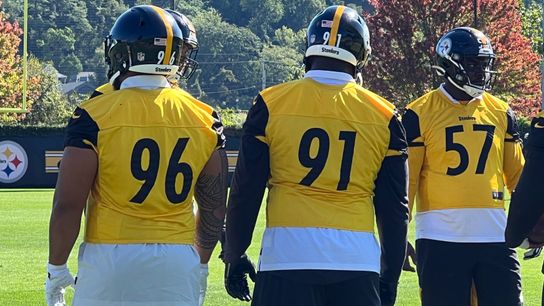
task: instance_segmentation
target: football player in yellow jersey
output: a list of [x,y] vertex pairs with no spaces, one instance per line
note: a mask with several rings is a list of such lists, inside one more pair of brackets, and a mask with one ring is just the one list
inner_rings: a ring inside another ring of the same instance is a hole
[[[184,91],[178,85],[177,81],[181,79],[190,79],[198,65],[196,58],[199,46],[195,28],[189,18],[179,12],[167,9],[166,11],[171,14],[180,28],[183,35],[183,39],[184,43],[183,48],[183,58],[175,77],[168,78],[172,87]],[[249,287],[245,274],[247,273],[254,280],[255,269],[253,264],[247,254],[243,254],[240,260],[240,268],[237,274],[231,276],[230,281],[225,283],[225,286],[231,295],[242,300],[249,300]],[[199,305],[203,305],[206,292],[208,270],[206,266],[201,269],[202,276],[201,279],[201,292],[199,301]],[[102,94],[110,93],[114,91],[113,85],[107,83],[98,87],[89,98],[93,98]],[[223,228],[220,241],[222,248],[224,244],[225,229]],[[222,250],[220,257],[224,256]]]
[[[532,248],[535,252],[530,256],[537,256],[541,250],[536,250],[544,245],[544,241],[535,240],[538,238],[542,239],[543,231],[542,217],[544,213],[544,207],[541,197],[537,195],[543,190],[544,186],[542,176],[544,161],[544,112],[540,112],[537,117],[532,120],[531,126],[531,130],[524,149],[526,159],[526,163],[523,170],[515,191],[512,195],[509,211],[505,237],[508,246],[513,247]],[[533,237],[531,234],[534,229],[539,236]],[[543,289],[542,302],[544,306],[544,291]],[[544,265],[542,271],[544,274]]]
[[520,140],[514,115],[508,104],[490,94],[495,55],[489,38],[478,30],[466,27],[452,29],[442,37],[436,46],[437,70],[445,80],[441,86],[409,104],[403,117],[409,148],[410,187],[409,191],[410,205],[417,204],[415,215],[416,233],[417,269],[423,305],[470,305],[471,285],[474,280],[479,306],[494,305],[522,305],[521,286],[518,261],[514,250],[506,246],[504,238],[506,219],[504,204],[505,187],[511,191],[515,188],[524,162]]
[[[106,54],[109,59],[108,75],[115,90],[84,103],[76,109],[67,127],[64,154],[55,194],[50,226],[50,247],[46,293],[48,304],[64,303],[63,293],[66,286],[73,284],[73,279],[65,264],[79,232],[82,212],[86,206],[85,236],[79,252],[78,265],[78,277],[73,305],[116,305],[122,304],[159,305],[198,305],[202,264],[207,264],[220,235],[224,216],[226,197],[226,157],[223,151],[224,139],[221,122],[212,108],[181,91],[171,88],[167,78],[175,74],[183,57],[183,37],[181,31],[171,15],[158,7],[145,5],[131,8],[118,18],[106,41]],[[199,207],[196,219],[193,213],[193,195]]]
[[[304,79],[285,83],[263,90],[256,98],[244,125],[240,151],[227,207],[226,246],[226,282],[240,270],[240,257],[249,246],[264,192],[268,185],[266,229],[264,233],[252,305],[393,305],[405,252],[408,214],[407,199],[407,144],[404,130],[392,104],[356,83],[354,79],[368,60],[370,53],[370,39],[368,29],[362,17],[353,9],[343,6],[331,6],[319,13],[310,23],[307,34],[307,47],[304,60],[307,72]],[[380,234],[381,248],[374,234],[375,216]]]

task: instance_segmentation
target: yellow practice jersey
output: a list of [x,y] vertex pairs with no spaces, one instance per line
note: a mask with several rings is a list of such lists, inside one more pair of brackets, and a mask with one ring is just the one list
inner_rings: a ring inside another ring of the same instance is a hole
[[270,167],[269,191],[267,209],[267,227],[303,227],[330,228],[357,231],[374,232],[374,213],[373,198],[376,178],[385,156],[402,155],[406,149],[406,141],[393,105],[377,95],[352,82],[342,85],[331,85],[319,83],[308,78],[265,89],[255,102],[263,104],[267,115],[261,119],[262,123],[255,123],[255,118],[247,118],[246,133],[250,124],[262,124],[264,128],[263,136],[256,136],[269,147]]
[[90,97],[91,99],[95,97],[100,95],[109,93],[114,91],[115,90],[113,86],[109,83],[106,83],[96,88],[94,92],[92,93]]
[[523,165],[523,160],[519,135],[516,130],[516,121],[513,113],[506,103],[485,92],[482,97],[465,104],[452,102],[443,88],[439,88],[427,94],[408,105],[403,120],[409,145],[410,177],[410,204],[417,203],[417,211],[422,212],[449,209],[480,208],[504,208],[505,185],[511,190],[515,187]]
[[[90,99],[99,96],[103,94],[107,94],[114,91],[115,90],[113,86],[109,83],[106,83],[96,88],[92,94],[91,93]],[[177,84],[171,84],[171,87],[177,89],[181,90],[181,91],[185,92],[184,90],[180,88]]]
[[95,243],[193,243],[195,227],[192,202],[196,179],[215,149],[224,145],[224,138],[220,121],[212,108],[178,89],[164,88],[149,90],[129,88],[98,96],[82,104],[74,113],[68,125],[65,145],[94,149],[98,157],[98,173],[89,198],[85,237],[85,241]]

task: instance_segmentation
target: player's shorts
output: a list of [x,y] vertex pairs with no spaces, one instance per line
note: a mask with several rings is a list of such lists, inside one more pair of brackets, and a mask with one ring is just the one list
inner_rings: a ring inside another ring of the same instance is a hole
[[126,306],[130,305],[161,306],[198,306],[200,282],[200,257],[192,245],[170,244],[100,244],[82,243],[79,250],[77,278],[73,303],[74,306]]
[[521,293],[521,287],[520,268],[515,251],[507,247],[505,243],[465,243],[449,242],[425,239],[416,240],[417,268],[423,306],[466,306],[471,305],[471,287],[474,282],[479,306],[514,306],[523,305],[523,299]]
[[278,271],[258,271],[253,294],[252,306],[327,306],[331,305],[340,306],[380,306],[379,287],[379,274],[374,272],[359,271],[318,270],[282,270]]

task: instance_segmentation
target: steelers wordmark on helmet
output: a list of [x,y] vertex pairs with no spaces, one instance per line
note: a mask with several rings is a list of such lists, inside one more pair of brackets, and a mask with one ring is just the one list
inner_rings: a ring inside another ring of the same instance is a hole
[[305,52],[305,65],[308,58],[312,56],[321,56],[335,59],[346,62],[354,66],[358,72],[365,65],[369,58],[371,52],[370,41],[370,36],[367,25],[361,16],[354,10],[348,7],[341,5],[335,5],[327,8],[313,18],[308,27],[306,40],[307,44],[307,48]]

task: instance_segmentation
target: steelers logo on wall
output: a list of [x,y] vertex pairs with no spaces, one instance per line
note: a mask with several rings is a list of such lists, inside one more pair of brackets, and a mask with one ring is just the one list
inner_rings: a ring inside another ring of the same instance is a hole
[[5,183],[13,183],[17,181],[23,177],[26,172],[28,165],[28,158],[26,153],[22,146],[15,142],[11,141],[0,141],[0,182]]

